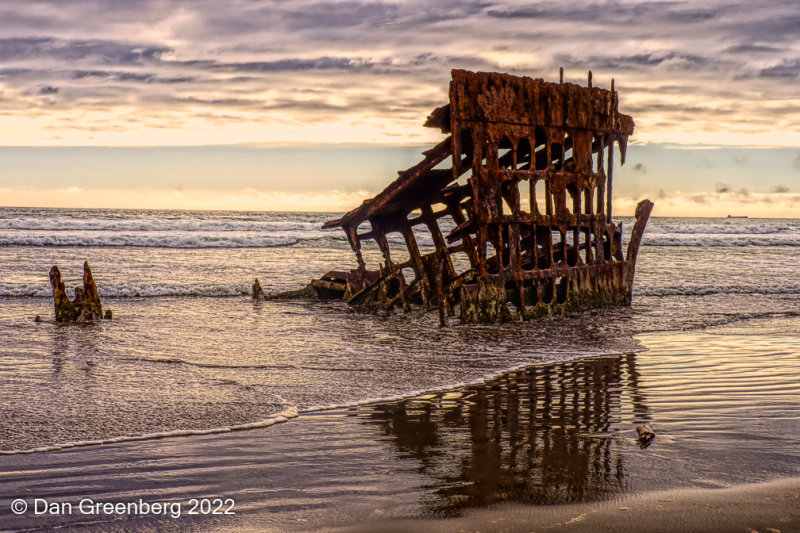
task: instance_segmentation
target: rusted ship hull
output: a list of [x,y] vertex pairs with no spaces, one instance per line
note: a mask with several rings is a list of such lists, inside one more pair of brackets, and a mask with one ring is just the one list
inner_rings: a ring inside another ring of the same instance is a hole
[[[637,253],[643,229],[653,206],[651,202],[643,201],[637,210],[637,222],[630,240],[626,257],[622,259],[619,230],[615,232],[610,259],[571,266],[556,263],[553,267],[528,269],[524,268],[519,272],[503,272],[461,287],[459,296],[460,318],[463,323],[494,322],[519,318],[527,319],[594,308],[621,305],[630,305]],[[568,259],[571,252],[568,248]]]
[[[313,283],[321,296],[342,298],[352,305],[370,309],[410,308],[412,304],[439,308],[441,322],[458,307],[461,322],[494,322],[609,305],[630,304],[638,247],[653,204],[645,199],[636,208],[636,221],[624,256],[622,248],[622,225],[612,221],[612,187],[614,146],[623,164],[629,135],[633,132],[633,119],[617,111],[617,93],[612,90],[589,87],[493,73],[477,73],[455,70],[450,88],[450,103],[433,111],[426,124],[450,135],[426,153],[422,161],[404,172],[380,194],[338,219],[327,222],[325,228],[342,227],[356,256],[357,267],[348,273],[330,273]],[[368,268],[361,251],[363,240],[376,242],[383,259],[377,268]],[[405,249],[391,249],[387,234],[402,234]],[[423,233],[434,250],[423,255],[417,242]],[[443,168],[449,158],[451,168]]]

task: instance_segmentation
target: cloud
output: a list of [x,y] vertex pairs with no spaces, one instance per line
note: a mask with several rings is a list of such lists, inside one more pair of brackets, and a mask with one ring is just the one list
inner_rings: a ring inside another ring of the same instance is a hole
[[170,47],[138,43],[129,43],[118,41],[93,39],[87,40],[68,40],[46,37],[0,38],[0,61],[15,61],[45,58],[66,61],[80,61],[89,60],[95,63],[104,64],[134,64],[160,60],[163,55],[172,51]]
[[155,73],[151,72],[116,71],[104,70],[73,70],[66,75],[74,80],[82,80],[110,82],[112,81],[121,82],[162,83],[188,83],[196,80],[196,78],[188,76],[174,77],[162,77]]
[[[800,204],[800,194],[782,190],[778,195],[774,192],[750,193],[746,195],[703,191],[688,193],[677,191],[670,193],[660,190],[655,196],[661,213],[670,213],[666,216],[709,216],[724,217],[732,213],[743,213],[755,217],[795,217],[795,206]],[[624,193],[615,198],[615,211],[623,211],[629,208],[632,213],[639,196]]]
[[790,190],[787,186],[783,185],[778,185],[776,186],[771,188],[769,192],[781,194],[790,192]]
[[[0,8],[0,84],[5,109],[12,110],[18,123],[7,131],[26,131],[33,142],[46,136],[69,138],[76,130],[96,127],[104,142],[129,142],[144,135],[141,124],[157,124],[179,137],[201,130],[215,143],[236,127],[256,141],[274,141],[303,136],[288,125],[316,126],[335,122],[361,130],[360,142],[388,141],[393,134],[410,143],[433,136],[419,127],[429,111],[446,101],[450,68],[493,70],[554,79],[563,65],[566,79],[585,83],[586,69],[593,69],[595,85],[607,87],[615,76],[622,111],[635,117],[638,142],[686,142],[687,138],[760,136],[777,138],[776,121],[781,121],[782,145],[792,145],[800,135],[800,107],[796,102],[796,83],[800,69],[800,53],[793,45],[800,37],[800,18],[791,3],[766,0],[755,10],[750,3],[710,0],[699,6],[685,0],[521,3],[511,0],[405,0],[306,0],[255,2],[244,0],[185,2],[174,0],[77,0],[73,2],[7,0]],[[58,89],[57,98],[35,98],[33,87]],[[128,136],[110,134],[128,130]]]
[[715,187],[716,192],[721,194],[729,192],[731,189],[729,185],[719,182],[718,182]]
[[588,65],[594,68],[599,68],[611,70],[625,70],[655,67],[663,65],[678,67],[682,69],[692,69],[705,68],[714,62],[708,58],[695,54],[672,51],[658,51],[650,53],[617,56],[609,55],[591,55],[584,57],[558,54],[555,60],[567,67],[573,67],[582,68]]
[[698,204],[708,204],[710,200],[708,194],[704,193],[698,193],[696,194],[692,194],[687,197],[688,201]]
[[729,53],[738,54],[769,54],[783,51],[781,48],[768,45],[751,43],[743,43],[726,48],[722,51]]
[[744,42],[794,42],[800,35],[800,17],[796,10],[788,10],[788,5],[777,1],[773,1],[766,4],[759,14],[750,10],[751,16],[738,19],[725,29],[737,35]]
[[344,2],[319,2],[303,5],[301,10],[290,9],[285,11],[281,16],[289,28],[295,30],[323,28],[352,28],[358,26],[372,27],[389,25],[396,21],[400,12],[400,7],[396,4],[369,2],[346,1]]
[[645,167],[642,163],[638,163],[633,166],[633,170],[637,172],[642,174],[646,174],[647,172],[646,168]]
[[43,85],[38,88],[37,94],[40,95],[53,95],[58,94],[59,90],[59,88],[48,85]]
[[772,78],[793,79],[797,77],[800,72],[800,59],[795,60],[785,61],[767,68],[761,69],[759,73],[761,77]]
[[342,57],[318,57],[309,59],[288,58],[271,61],[237,63],[217,64],[212,65],[213,70],[227,70],[239,72],[258,73],[285,72],[313,70],[354,70],[370,68],[374,65],[369,59]]
[[515,7],[488,10],[487,15],[494,18],[515,20],[524,19],[533,19],[545,21],[561,20],[570,21],[590,22],[600,24],[605,22],[624,25],[634,21],[646,19],[651,17],[669,23],[689,24],[706,22],[716,17],[717,13],[709,9],[685,9],[680,2],[653,2],[647,1],[634,4],[625,4],[616,2],[604,3],[587,3],[576,9],[577,6],[553,3],[535,6]]

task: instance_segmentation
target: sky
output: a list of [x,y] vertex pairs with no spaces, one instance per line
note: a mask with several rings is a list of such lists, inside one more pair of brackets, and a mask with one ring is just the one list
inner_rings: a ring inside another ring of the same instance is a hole
[[627,214],[643,196],[656,201],[655,216],[796,216],[800,215],[800,5],[793,1],[735,2],[628,1],[608,2],[518,2],[511,0],[369,1],[149,0],[5,0],[0,3],[0,205],[64,207],[114,207],[347,211],[378,191],[420,158],[420,152],[443,138],[438,130],[421,127],[431,109],[446,103],[451,68],[503,72],[555,80],[563,66],[566,80],[584,84],[591,68],[594,85],[607,88],[614,77],[621,110],[637,122],[625,166],[615,168],[615,213]]

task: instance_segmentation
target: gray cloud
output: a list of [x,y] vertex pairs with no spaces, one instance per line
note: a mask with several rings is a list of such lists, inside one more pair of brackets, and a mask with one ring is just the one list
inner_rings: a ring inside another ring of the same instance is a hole
[[787,186],[783,185],[778,185],[770,189],[770,192],[775,193],[785,193],[790,192],[790,190]]
[[16,61],[47,58],[64,61],[75,61],[90,60],[99,64],[133,64],[160,60],[165,53],[172,51],[170,47],[145,44],[131,44],[122,42],[106,40],[65,40],[46,37],[0,38],[0,61]]
[[106,70],[76,70],[71,72],[68,76],[75,80],[88,80],[95,79],[99,81],[137,82],[144,83],[165,83],[169,84],[176,83],[188,83],[196,80],[196,78],[188,76],[174,77],[163,77],[151,72],[110,71]]
[[229,70],[237,72],[258,73],[302,71],[307,70],[352,70],[370,68],[374,65],[370,60],[362,58],[334,57],[317,57],[319,58],[306,59],[290,58],[271,61],[220,64],[212,66],[216,70]]
[[715,185],[715,189],[717,193],[726,193],[730,191],[731,189],[729,185],[719,182]]
[[744,43],[728,47],[723,50],[723,52],[738,54],[769,54],[783,51],[781,50],[783,49],[768,45],[751,43]]
[[58,94],[59,90],[59,88],[47,85],[43,85],[38,88],[37,94],[40,95],[51,95]]
[[759,73],[761,77],[770,78],[776,78],[793,79],[797,77],[800,72],[800,59],[796,59],[789,61],[783,61],[782,63],[767,68],[761,69]]
[[657,52],[646,54],[636,54],[620,56],[614,56],[592,55],[582,58],[572,55],[556,55],[556,61],[567,67],[582,67],[589,65],[595,68],[611,69],[616,70],[636,69],[644,67],[652,67],[677,62],[682,69],[694,69],[708,66],[712,61],[705,57],[693,54],[668,51],[666,52]]
[[290,29],[297,30],[316,28],[350,28],[363,25],[372,27],[389,25],[397,20],[400,10],[398,4],[391,4],[375,2],[361,2],[348,1],[344,2],[317,2],[305,5],[302,10],[288,10],[283,13],[283,17]]
[[687,4],[680,2],[641,2],[637,4],[625,4],[617,2],[585,4],[578,9],[573,6],[553,2],[534,6],[494,9],[488,11],[487,16],[503,19],[533,19],[545,21],[560,20],[569,20],[598,23],[628,24],[635,21],[652,17],[667,23],[688,24],[705,22],[716,17],[718,13],[710,9],[685,8]]
[[790,3],[770,2],[771,5],[765,5],[765,9],[760,8],[758,13],[754,10],[750,11],[751,17],[745,17],[732,24],[726,29],[736,35],[744,42],[791,42],[800,37],[800,16],[795,9],[790,9]]

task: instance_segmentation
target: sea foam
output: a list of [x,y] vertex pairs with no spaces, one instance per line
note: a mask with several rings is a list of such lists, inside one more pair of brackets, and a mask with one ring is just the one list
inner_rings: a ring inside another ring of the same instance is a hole
[[[250,295],[250,287],[245,284],[176,284],[164,283],[160,284],[142,283],[132,283],[130,284],[104,285],[98,288],[99,295],[104,298],[137,298],[160,297],[188,296],[207,297],[230,297]],[[52,290],[48,284],[20,283],[14,283],[0,282],[0,297],[11,297],[48,298],[52,297]]]
[[204,429],[182,429],[138,435],[113,437],[105,439],[77,441],[35,448],[14,450],[0,450],[0,455],[12,455],[56,451],[70,448],[135,441],[140,441],[171,437],[225,433],[233,431],[268,427],[298,416],[298,409],[292,406],[281,412],[273,415],[265,419],[249,423]]

